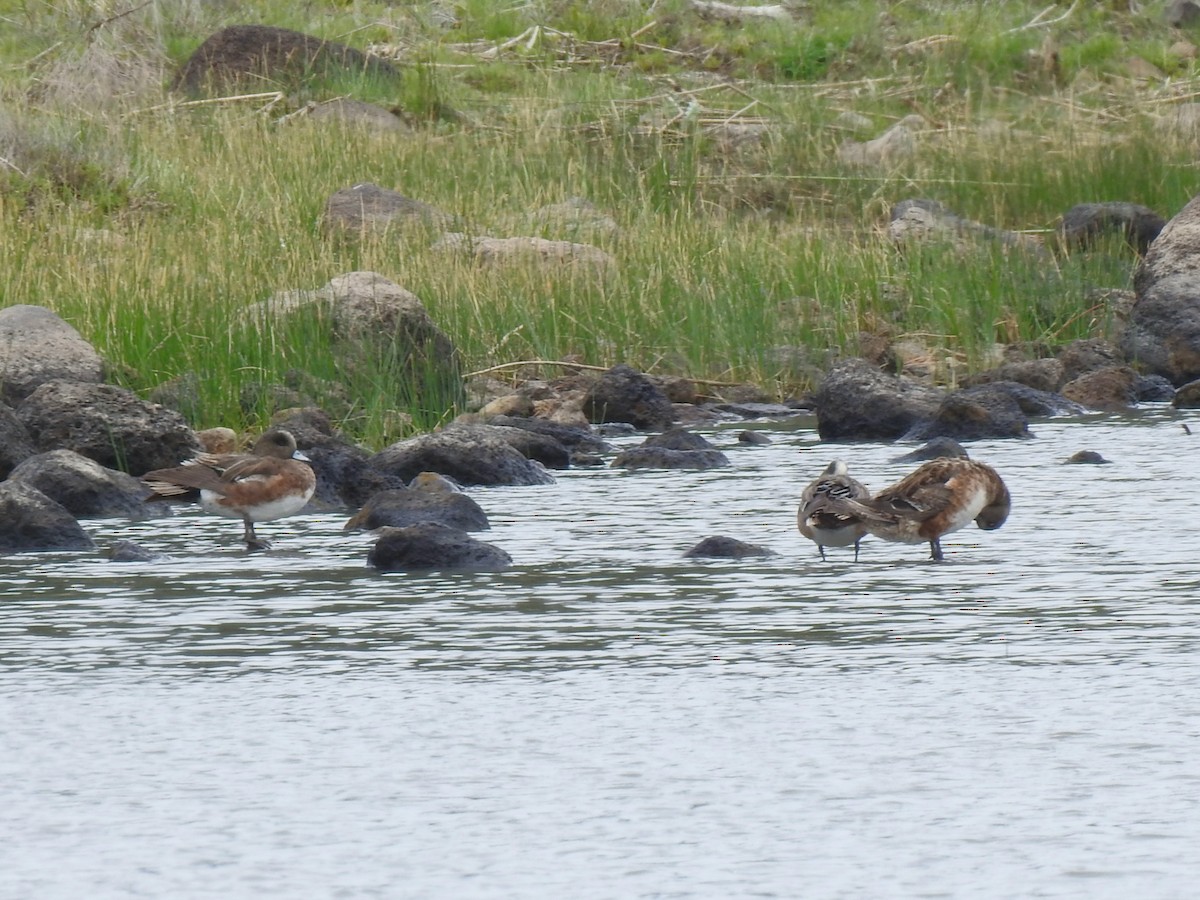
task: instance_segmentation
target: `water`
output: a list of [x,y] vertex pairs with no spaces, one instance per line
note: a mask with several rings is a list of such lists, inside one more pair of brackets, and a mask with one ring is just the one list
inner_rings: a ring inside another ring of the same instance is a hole
[[[0,898],[216,897],[569,898],[1193,897],[1200,872],[1200,568],[1193,461],[1200,420],[1155,408],[1135,416],[1037,422],[1035,441],[972,444],[972,455],[995,464],[1013,490],[1014,512],[1000,532],[962,531],[945,538],[946,564],[927,562],[927,548],[864,541],[860,563],[836,547],[825,564],[794,529],[799,490],[837,455],[876,490],[908,471],[893,446],[820,446],[809,423],[767,426],[771,446],[737,446],[734,428],[713,434],[733,467],[710,472],[569,471],[554,486],[473,491],[494,525],[483,537],[510,551],[516,568],[497,574],[380,574],[364,566],[370,535],[341,533],[346,515],[303,516],[260,527],[276,548],[262,555],[240,550],[240,524],[189,512],[170,520],[85,522],[100,544],[129,538],[170,557],[160,564],[108,562],[95,553],[0,557]],[[779,553],[770,559],[692,561],[681,554],[712,533],[765,544]],[[1078,449],[1100,450],[1112,466],[1060,465]]]

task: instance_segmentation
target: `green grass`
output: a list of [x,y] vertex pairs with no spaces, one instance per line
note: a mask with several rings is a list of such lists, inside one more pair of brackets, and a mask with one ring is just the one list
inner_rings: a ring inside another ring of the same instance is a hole
[[[459,3],[457,29],[441,30],[415,4],[333,3],[179,4],[169,11],[140,9],[107,23],[92,3],[45,4],[0,0],[1,123],[0,162],[0,303],[46,304],[73,323],[108,359],[113,379],[149,397],[172,389],[196,426],[258,427],[286,399],[318,402],[358,438],[373,446],[454,415],[460,396],[435,367],[401,357],[397,344],[363,347],[361,364],[349,365],[319,315],[246,327],[244,310],[283,290],[314,290],[347,271],[375,270],[415,293],[458,348],[464,372],[518,360],[574,357],[598,366],[624,362],[666,374],[756,383],[782,398],[806,389],[832,355],[857,353],[861,333],[886,333],[929,357],[947,383],[995,360],[998,343],[1061,344],[1074,338],[1111,336],[1113,321],[1097,292],[1128,287],[1136,259],[1117,242],[1066,258],[1034,258],[989,246],[894,248],[884,229],[892,203],[912,196],[940,200],[960,215],[1002,228],[1041,230],[1078,202],[1127,199],[1173,215],[1195,190],[1194,150],[1155,123],[1161,87],[1123,77],[1134,52],[1160,65],[1175,38],[1151,10],[1136,18],[1088,3],[1054,26],[1022,28],[1044,9],[1036,4],[816,3],[798,23],[757,22],[735,27],[698,19],[681,0],[656,4],[652,18],[635,2]],[[607,275],[516,266],[493,269],[431,249],[436,233],[332,240],[318,226],[325,200],[337,189],[369,180],[455,214],[471,234],[564,236],[532,221],[533,210],[580,195],[617,221],[617,232],[587,236],[618,261]],[[168,109],[163,87],[173,70],[213,29],[237,22],[272,23],[358,46],[381,40],[406,47],[400,87],[357,75],[305,81],[267,110],[261,100]],[[869,138],[916,110],[931,122],[913,155],[875,169],[840,163],[838,114],[852,111],[870,119]],[[398,137],[278,118],[305,100],[346,95],[404,109],[416,130]],[[539,23],[561,32],[486,60],[461,47],[471,41],[505,42]],[[733,146],[705,126],[760,117],[770,130],[762,140]],[[122,88],[97,101],[84,60],[108,64]],[[1172,56],[1175,97],[1193,92],[1193,64]],[[155,67],[161,78],[127,78],[131,60]]]

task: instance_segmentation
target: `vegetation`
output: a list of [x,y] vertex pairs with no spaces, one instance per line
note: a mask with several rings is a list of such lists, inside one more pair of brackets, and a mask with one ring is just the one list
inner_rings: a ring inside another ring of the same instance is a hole
[[[190,0],[0,0],[0,302],[47,305],[68,320],[110,360],[113,379],[147,396],[166,385],[191,384],[186,411],[197,427],[258,425],[272,410],[270,385],[286,385],[335,410],[351,434],[377,445],[455,414],[451,399],[404,387],[414,377],[404,361],[380,357],[348,371],[314,322],[249,325],[244,309],[284,290],[315,290],[346,271],[375,270],[415,293],[458,348],[465,371],[536,359],[634,365],[652,372],[755,384],[782,398],[807,389],[833,354],[857,354],[864,332],[920,346],[937,377],[947,380],[994,363],[998,342],[1051,348],[1074,338],[1111,335],[1114,314],[1104,292],[1129,287],[1135,256],[1117,239],[1086,253],[1034,255],[987,243],[895,247],[885,231],[891,205],[910,196],[935,199],[969,220],[1044,235],[1064,211],[1080,202],[1124,199],[1172,216],[1195,192],[1196,132],[1171,126],[1173,114],[1197,94],[1194,35],[1166,24],[1163,3],[972,3],[865,0],[798,3],[795,18],[732,22],[703,16],[689,0],[532,0],[526,3],[219,2]],[[190,104],[166,91],[172,75],[206,36],[226,24],[278,25],[392,56],[405,71],[401,84],[346,73],[226,93],[278,95]],[[608,273],[529,266],[488,267],[432,249],[430,236],[396,233],[334,240],[319,228],[324,202],[334,191],[367,180],[454,213],[469,234],[537,235],[596,243],[618,261]],[[284,117],[306,100],[348,95],[403,111],[413,130],[400,135]],[[872,139],[914,112],[925,120],[911,151],[873,164],[854,164],[838,153],[843,141]],[[566,233],[533,217],[536,209],[584,196],[615,221],[616,228]]]

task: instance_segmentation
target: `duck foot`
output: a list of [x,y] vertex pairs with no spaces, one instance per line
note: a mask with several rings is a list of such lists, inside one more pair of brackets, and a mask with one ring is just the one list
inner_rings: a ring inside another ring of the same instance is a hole
[[944,561],[944,555],[939,540],[935,539],[930,541],[931,555],[931,560],[940,562]]

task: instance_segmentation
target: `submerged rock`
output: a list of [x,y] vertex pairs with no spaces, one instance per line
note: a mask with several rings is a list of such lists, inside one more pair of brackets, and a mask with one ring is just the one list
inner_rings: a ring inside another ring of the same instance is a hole
[[368,564],[383,571],[419,571],[442,570],[477,571],[503,571],[511,566],[512,560],[508,553],[494,545],[479,541],[463,531],[434,523],[423,523],[401,528],[386,527],[380,530],[380,537],[368,554]]

